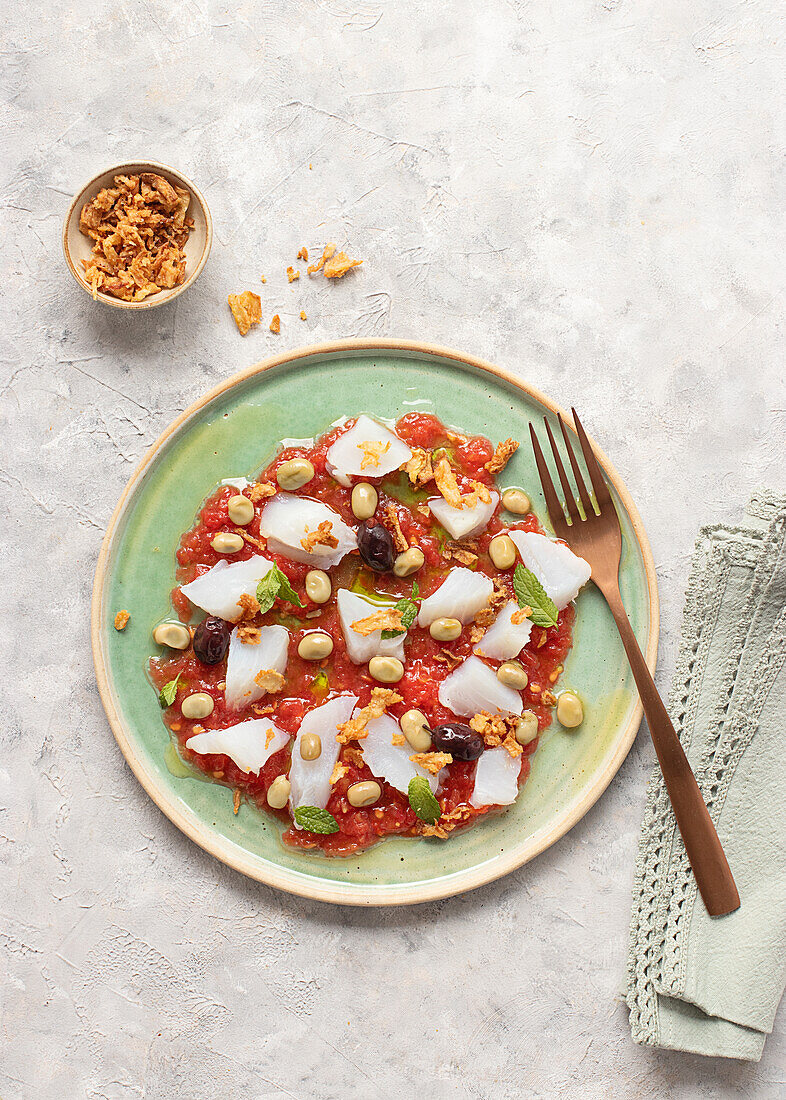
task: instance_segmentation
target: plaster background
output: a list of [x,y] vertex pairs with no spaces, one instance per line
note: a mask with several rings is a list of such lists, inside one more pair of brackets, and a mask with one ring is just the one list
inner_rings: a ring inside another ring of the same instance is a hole
[[[443,342],[498,362],[580,411],[628,483],[652,539],[664,608],[658,684],[670,684],[691,547],[699,523],[737,520],[751,490],[761,484],[783,489],[786,400],[783,373],[783,25],[778,6],[761,0],[576,0],[572,1],[265,0],[229,6],[206,0],[29,4],[10,0],[4,22],[0,183],[0,431],[0,490],[5,528],[0,639],[7,667],[0,734],[0,1094],[4,1100],[183,1100],[425,1096],[429,1100],[506,1100],[513,1097],[783,1097],[786,1077],[786,1016],[782,1010],[760,1065],[729,1064],[633,1046],[620,997],[635,846],[652,752],[645,730],[602,801],[554,849],[503,881],[461,898],[413,909],[375,912],[332,908],[273,893],[228,871],[182,838],[148,800],[125,766],[99,706],[89,650],[88,609],[94,563],[107,519],[138,458],[172,418],[209,386],[273,352],[334,337],[387,335]],[[205,193],[216,223],[213,256],[196,286],[170,306],[131,317],[93,304],[69,276],[60,253],[61,220],[76,188],[107,165],[140,157],[178,165]],[[297,249],[333,239],[366,262],[343,282],[285,282]],[[265,319],[282,314],[279,338],[262,326],[241,340],[226,309],[226,293],[261,286]]]

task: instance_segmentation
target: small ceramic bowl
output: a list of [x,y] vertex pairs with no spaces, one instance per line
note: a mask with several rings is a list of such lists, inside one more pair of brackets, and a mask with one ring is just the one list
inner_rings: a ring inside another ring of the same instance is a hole
[[184,248],[187,262],[185,282],[170,289],[165,289],[141,301],[124,301],[102,292],[97,291],[97,300],[116,308],[128,310],[142,310],[159,306],[171,301],[194,283],[206,263],[212,244],[212,221],[206,201],[200,192],[189,179],[169,166],[155,162],[133,162],[114,166],[91,179],[74,197],[64,221],[62,241],[65,258],[71,273],[86,293],[93,297],[92,287],[84,278],[82,261],[91,255],[93,241],[79,230],[81,208],[103,188],[111,186],[116,175],[136,175],[147,171],[161,175],[172,184],[188,189],[192,198],[187,214],[195,222]]

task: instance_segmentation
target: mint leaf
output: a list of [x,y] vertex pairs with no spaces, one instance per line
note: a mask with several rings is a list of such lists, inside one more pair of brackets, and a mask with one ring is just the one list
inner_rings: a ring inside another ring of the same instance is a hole
[[339,826],[332,814],[324,809],[312,806],[300,806],[295,809],[293,814],[295,822],[307,831],[322,835],[328,835],[339,831]]
[[278,594],[279,598],[283,599],[301,608],[305,606],[300,599],[300,598],[291,586],[289,581],[285,574],[278,568],[274,566],[279,578],[279,590]]
[[530,618],[534,625],[544,628],[556,626],[558,618],[558,611],[554,603],[547,594],[541,583],[533,572],[525,567],[522,563],[517,563],[513,577],[513,587],[519,607],[523,608],[529,606],[531,610]]
[[178,673],[175,679],[165,684],[162,688],[159,694],[159,703],[162,708],[166,708],[170,706],[174,703],[177,694],[178,682],[182,673]]
[[257,587],[256,596],[257,601],[260,607],[260,613],[264,614],[272,607],[278,594],[279,588],[279,582],[275,575],[276,567],[274,566],[259,582]]
[[292,588],[287,576],[274,564],[271,569],[259,582],[257,587],[256,598],[260,606],[260,613],[264,614],[269,611],[277,598],[282,598],[295,605],[300,607],[304,606],[296,592]]
[[419,819],[429,824],[435,824],[441,815],[441,808],[430,788],[427,780],[422,776],[414,776],[410,781],[408,787],[408,797],[411,808]]
[[395,605],[395,609],[401,613],[402,630],[382,630],[381,639],[389,639],[397,637],[401,634],[406,632],[413,624],[418,613],[418,608],[414,600],[419,597],[419,589],[416,581],[413,581],[412,598],[406,597],[399,601]]

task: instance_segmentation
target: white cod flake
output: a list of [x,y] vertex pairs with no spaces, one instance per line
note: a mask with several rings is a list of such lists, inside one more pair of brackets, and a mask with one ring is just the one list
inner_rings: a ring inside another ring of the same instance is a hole
[[477,808],[490,805],[506,805],[514,802],[519,792],[518,781],[521,765],[521,758],[511,756],[502,746],[485,750],[477,761],[474,786],[469,804]]
[[403,661],[405,632],[392,639],[382,639],[382,630],[377,630],[365,637],[353,630],[351,624],[374,614],[382,609],[383,605],[370,602],[359,595],[340,588],[337,594],[337,605],[340,622],[350,660],[356,664],[365,664],[375,656],[393,656]]
[[248,488],[251,483],[244,477],[238,477],[234,478],[225,478],[220,482],[221,486],[230,486],[236,488],[240,492]]
[[376,778],[384,780],[403,794],[407,794],[410,780],[416,776],[421,776],[427,780],[432,793],[436,791],[443,769],[435,776],[409,759],[414,751],[408,743],[401,745],[394,745],[392,741],[393,735],[401,735],[401,729],[398,723],[392,716],[385,714],[367,724],[368,736],[359,742],[365,761]]
[[351,479],[338,471],[326,458],[326,469],[329,475],[342,486],[347,487],[351,487],[352,483]]
[[421,601],[418,619],[419,626],[428,627],[436,618],[447,617],[458,619],[463,625],[473,619],[479,610],[487,605],[493,592],[493,583],[486,575],[462,567],[453,567],[438,589],[430,596]]
[[[290,735],[280,729],[267,719],[259,718],[247,720],[224,729],[204,731],[189,738],[186,744],[187,748],[200,754],[223,754],[229,756],[242,771],[257,774],[271,756],[285,746],[290,739]],[[269,739],[270,732],[274,735]]]
[[441,525],[446,529],[453,539],[459,540],[473,537],[483,531],[493,515],[499,500],[499,493],[491,491],[491,500],[488,504],[480,500],[471,508],[455,508],[440,496],[428,500],[428,507]]
[[471,656],[460,665],[440,684],[438,695],[440,703],[459,716],[473,716],[480,712],[521,715],[523,708],[520,694],[512,688],[501,683],[493,670],[476,656]]
[[533,624],[528,617],[519,624],[512,623],[512,615],[521,609],[515,601],[510,601],[500,611],[495,620],[474,648],[475,653],[490,659],[503,661],[517,656],[529,639]]
[[332,476],[342,484],[348,484],[347,477],[360,476],[367,478],[378,478],[396,470],[411,458],[413,452],[398,436],[386,427],[363,414],[357,418],[355,425],[338,438],[329,449],[326,456],[327,467]]
[[227,704],[236,710],[244,709],[265,694],[255,681],[255,677],[263,670],[271,670],[283,674],[287,666],[289,633],[282,625],[260,627],[261,639],[257,645],[241,642],[236,627],[231,634],[227,660],[225,697]]
[[237,621],[241,614],[238,602],[243,594],[255,596],[258,583],[273,568],[273,563],[261,555],[255,555],[246,560],[230,563],[222,559],[206,573],[184,586],[180,589],[194,605],[203,609],[210,615],[219,617],[231,622]]
[[591,575],[591,567],[585,560],[572,552],[566,545],[538,533],[511,530],[507,533],[517,547],[524,565],[534,573],[559,610],[564,609],[578,594]]
[[[349,694],[335,697],[308,712],[302,721],[293,748],[289,778],[291,785],[290,806],[292,810],[300,806],[326,807],[331,791],[329,780],[341,748],[336,739],[338,724],[348,721],[358,701],[356,696]],[[316,734],[321,738],[322,748],[320,756],[314,760],[303,760],[299,750],[302,737],[309,733]]]
[[[280,493],[271,499],[262,512],[260,522],[260,533],[266,538],[268,549],[289,559],[311,565],[316,568],[328,569],[338,564],[345,555],[357,546],[356,534],[333,509],[317,500],[285,493]],[[338,540],[338,546],[317,545],[309,552],[301,544],[309,532],[314,532],[325,520],[331,523],[331,535]]]

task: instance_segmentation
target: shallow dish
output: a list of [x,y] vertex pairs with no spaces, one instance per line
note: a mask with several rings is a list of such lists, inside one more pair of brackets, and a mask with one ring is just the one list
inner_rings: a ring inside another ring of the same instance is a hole
[[[177,419],[151,449],[124,492],[113,517],[100,554],[94,590],[92,636],[100,692],[115,736],[134,773],[162,810],[188,836],[229,865],[269,885],[326,901],[363,905],[404,904],[448,896],[496,879],[541,852],[578,821],[604,790],[626,756],[638,727],[642,711],[614,624],[599,594],[590,586],[578,597],[573,649],[563,679],[583,695],[588,715],[579,732],[565,733],[556,722],[541,739],[529,779],[514,807],[445,842],[429,839],[392,839],[353,858],[329,859],[283,846],[278,823],[247,807],[235,818],[229,789],[177,775],[155,698],[144,676],[152,626],[167,612],[173,579],[173,550],[203,499],[206,486],[260,469],[280,439],[320,434],[335,419],[368,411],[393,419],[407,410],[433,411],[462,430],[499,439],[511,435],[525,443],[506,469],[506,481],[526,488],[543,523],[546,515],[526,437],[528,420],[558,411],[547,398],[490,365],[445,349],[397,341],[347,341],[289,353],[250,368],[211,392]],[[658,635],[657,589],[648,543],[635,507],[612,467],[602,459],[616,498],[623,531],[622,591],[637,635],[653,667]],[[114,613],[123,607],[132,611],[132,620],[121,634],[113,629]]]
[[212,221],[207,204],[202,194],[188,178],[169,166],[155,162],[132,162],[117,165],[94,177],[77,192],[65,217],[62,238],[64,255],[70,271],[79,284],[92,298],[94,291],[83,275],[82,260],[89,259],[93,241],[81,232],[79,225],[81,208],[104,188],[111,185],[115,175],[135,175],[145,172],[155,172],[173,184],[188,189],[193,197],[187,213],[194,221],[194,226],[184,247],[187,262],[185,282],[137,302],[124,301],[98,290],[96,300],[116,308],[132,310],[148,309],[170,302],[195,282],[207,261],[212,243]]

